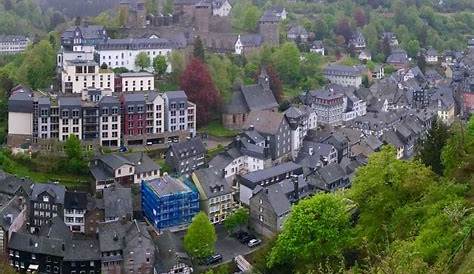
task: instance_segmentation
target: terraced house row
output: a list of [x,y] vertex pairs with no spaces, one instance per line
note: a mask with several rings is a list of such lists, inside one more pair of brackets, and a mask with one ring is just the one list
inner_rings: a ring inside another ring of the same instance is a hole
[[166,146],[172,142],[178,142],[196,134],[196,105],[189,101],[184,91],[175,91],[164,93],[153,91],[127,92],[116,94],[106,90],[86,89],[79,95],[57,95],[34,92],[22,86],[18,86],[12,90],[8,105],[9,119],[8,144],[13,147],[36,146],[43,149],[51,149],[55,141],[66,141],[70,135],[75,135],[82,141],[91,146],[117,147],[122,145],[131,146],[135,145]]

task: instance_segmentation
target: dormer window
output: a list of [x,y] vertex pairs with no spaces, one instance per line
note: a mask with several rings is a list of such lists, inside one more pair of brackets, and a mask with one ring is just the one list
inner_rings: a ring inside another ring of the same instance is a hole
[[43,196],[43,202],[49,202],[49,197],[47,196]]

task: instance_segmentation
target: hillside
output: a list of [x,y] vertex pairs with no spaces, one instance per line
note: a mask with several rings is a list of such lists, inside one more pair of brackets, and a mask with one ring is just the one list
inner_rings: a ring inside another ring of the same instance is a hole
[[71,18],[79,16],[81,17],[90,16],[95,16],[104,11],[116,7],[120,2],[120,0],[99,0],[101,1],[93,0],[80,1],[70,0],[36,0],[40,6],[43,10],[52,9],[60,12],[66,16]]

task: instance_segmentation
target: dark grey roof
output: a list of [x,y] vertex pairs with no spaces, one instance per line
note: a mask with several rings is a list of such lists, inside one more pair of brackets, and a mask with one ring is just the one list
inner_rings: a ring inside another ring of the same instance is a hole
[[288,31],[288,35],[301,36],[307,36],[308,34],[308,33],[304,27],[300,25],[295,25],[297,26],[292,26]]
[[54,238],[49,238],[31,234],[23,232],[13,232],[10,239],[9,238],[8,247],[11,249],[23,251],[38,254],[42,254],[60,257],[62,257],[64,253],[63,248],[64,243],[62,240]]
[[108,221],[99,224],[99,243],[101,252],[108,252],[113,251],[122,250],[124,246],[123,240],[130,224],[124,224],[120,221]]
[[73,236],[73,234],[69,229],[69,227],[65,224],[63,219],[59,216],[57,216],[52,218],[50,222],[45,225],[42,226],[39,232],[39,235],[44,237],[53,238],[59,239],[64,241],[67,242],[71,240]]
[[99,240],[95,238],[86,238],[84,239],[73,239],[67,243],[66,248],[66,252],[64,252],[64,261],[96,261],[101,259],[101,256],[99,244]]
[[73,96],[61,96],[59,97],[58,98],[58,104],[62,107],[68,106],[75,107],[75,106],[80,107],[81,105],[81,97]]
[[168,230],[164,230],[162,234],[159,237],[157,242],[158,252],[157,259],[158,257],[157,263],[155,267],[158,273],[168,273],[173,267],[179,263],[183,263],[189,266],[192,264],[189,257],[185,252],[182,243],[183,241],[176,235]]
[[392,52],[387,58],[386,62],[390,64],[404,64],[408,63],[408,56],[406,52],[406,51],[399,49],[397,50],[393,50]]
[[87,204],[88,200],[87,193],[85,192],[78,192],[66,191],[65,196],[64,208],[67,209],[83,209],[83,210],[87,209]]
[[164,97],[165,96],[169,99],[178,99],[187,100],[187,96],[185,92],[181,90],[179,91],[168,91],[164,93]]
[[153,190],[158,197],[161,197],[174,194],[185,192],[190,192],[193,190],[185,184],[185,183],[178,179],[170,177],[169,175],[166,175],[160,178],[144,182],[146,184]]
[[144,103],[145,101],[145,94],[142,92],[136,92],[134,93],[124,93],[123,95],[124,101],[128,103],[135,102],[140,102]]
[[262,16],[261,15],[260,22],[273,22],[275,23],[280,21],[280,19],[274,12],[270,10],[266,10]]
[[270,109],[278,107],[278,104],[271,90],[263,88],[261,85],[257,84],[253,85],[242,86],[241,89],[243,96],[248,107],[252,111],[257,110],[261,110]]
[[106,188],[103,190],[104,210],[106,219],[111,218],[117,218],[121,219],[121,218],[129,216],[131,217],[133,213],[132,198],[131,188],[122,188],[112,187],[110,188]]
[[240,36],[239,35],[241,44],[245,47],[259,47],[263,42],[263,37],[259,34],[245,34]]
[[243,180],[251,183],[249,184],[246,182],[241,182],[254,189],[256,183],[276,176],[290,172],[300,170],[302,166],[293,162],[287,162],[282,164],[261,170],[254,171],[242,176]]
[[337,181],[343,179],[346,175],[345,171],[344,170],[339,164],[335,163],[322,167],[317,170],[317,173],[322,180],[325,184],[329,184]]
[[255,111],[250,113],[247,118],[245,122],[245,128],[250,128],[253,126],[254,129],[260,133],[273,135],[277,133],[283,123],[286,122],[284,115],[282,113],[265,110],[261,111]]
[[324,74],[327,75],[336,75],[355,76],[361,76],[362,72],[361,69],[355,66],[348,66],[336,64],[330,64],[324,68]]
[[273,209],[273,210],[278,217],[281,217],[289,213],[291,208],[291,204],[288,198],[283,191],[279,183],[272,185],[265,188],[258,186],[257,186],[256,190],[257,194],[259,192],[265,191],[264,195],[268,196],[268,200]]
[[224,195],[231,194],[232,190],[227,182],[221,174],[218,169],[214,168],[207,168],[203,169],[195,170],[194,174],[197,178],[202,187],[202,189],[208,199]]
[[22,187],[27,194],[31,194],[31,193],[33,182],[27,179],[22,178],[18,178],[15,176],[0,171],[0,193],[6,194],[10,196],[13,196]]
[[135,152],[137,153],[132,153],[124,155],[124,157],[132,163],[135,167],[135,173],[137,174],[155,171],[156,170],[160,170],[160,169],[159,165],[154,162],[148,155],[143,152]]
[[25,43],[29,41],[28,37],[20,35],[0,35],[0,43]]
[[65,192],[65,187],[61,185],[57,184],[47,184],[37,183],[33,185],[31,197],[32,200],[37,200],[39,195],[45,192],[46,192],[54,198],[55,198],[56,203],[64,204]]
[[243,94],[240,89],[232,92],[232,96],[230,102],[225,105],[225,113],[233,114],[246,113],[250,110],[249,109],[246,102],[244,97]]
[[0,228],[1,228],[5,231],[9,231],[10,226],[11,226],[13,221],[16,219],[23,209],[21,207],[20,200],[19,202],[19,197],[16,197],[12,199],[6,204],[0,206]]
[[383,133],[382,138],[383,142],[387,144],[395,146],[396,148],[405,146],[404,145],[404,144],[394,131],[390,130],[388,131]]
[[33,111],[33,94],[27,89],[20,87],[19,89],[13,92],[9,99],[8,104],[8,110],[9,112],[13,112],[32,113]]
[[125,50],[123,49],[132,50],[155,49],[168,49],[172,48],[174,44],[167,39],[157,38],[127,38],[123,39],[108,39],[107,41],[96,46],[97,50]]
[[221,170],[228,166],[234,159],[229,155],[225,152],[217,154],[214,158],[212,158],[209,162],[209,167],[213,167],[218,169]]
[[173,157],[179,160],[186,159],[201,155],[205,153],[206,149],[201,139],[197,137],[184,141],[185,142],[175,143],[171,144],[169,148],[173,153]]

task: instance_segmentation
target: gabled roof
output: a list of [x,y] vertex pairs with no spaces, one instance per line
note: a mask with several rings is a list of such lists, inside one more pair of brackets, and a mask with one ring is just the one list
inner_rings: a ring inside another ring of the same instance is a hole
[[200,183],[207,199],[218,197],[224,195],[231,194],[232,190],[230,186],[221,174],[218,169],[214,168],[207,168],[203,169],[195,170],[194,175],[196,176]]
[[66,191],[65,196],[64,208],[67,209],[83,209],[83,210],[87,209],[87,204],[88,200],[87,193],[85,192],[78,192]]
[[196,137],[185,141],[184,142],[174,143],[170,145],[169,150],[173,152],[173,157],[178,160],[181,160],[190,158],[204,154],[206,151],[206,149],[201,139],[197,137]]
[[249,128],[253,127],[257,131],[262,134],[266,134],[273,135],[277,134],[282,124],[286,122],[284,115],[282,113],[265,110],[261,111],[256,111],[249,114],[245,123],[245,128]]
[[265,88],[258,84],[250,85],[242,86],[241,89],[244,99],[248,107],[252,111],[257,110],[261,110],[270,109],[278,107],[278,104],[271,90]]
[[168,230],[164,230],[162,234],[159,236],[158,241],[156,241],[158,249],[157,262],[155,269],[160,273],[168,273],[176,264],[183,263],[190,267],[191,261],[189,257],[185,252],[183,247],[182,242],[177,235]]
[[57,184],[52,184],[48,183],[48,184],[37,183],[33,185],[33,187],[31,197],[32,200],[37,200],[39,195],[45,192],[47,193],[54,198],[56,203],[64,204],[65,192],[65,187],[61,185]]
[[282,164],[261,170],[254,171],[242,176],[243,180],[241,183],[253,189],[258,182],[283,174],[301,169],[300,165],[293,162],[287,162]]
[[131,188],[123,188],[111,187],[103,189],[104,210],[105,214],[105,218],[117,218],[121,219],[123,217],[129,216],[131,217],[133,213],[132,198]]

